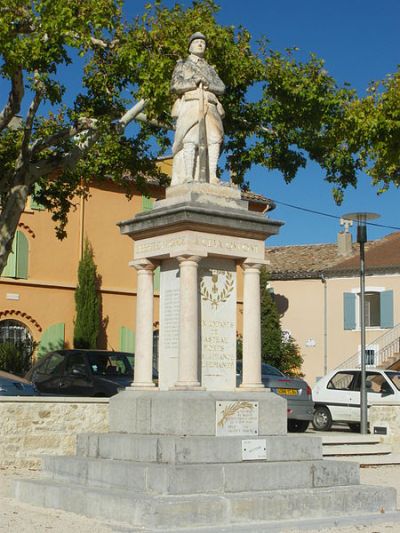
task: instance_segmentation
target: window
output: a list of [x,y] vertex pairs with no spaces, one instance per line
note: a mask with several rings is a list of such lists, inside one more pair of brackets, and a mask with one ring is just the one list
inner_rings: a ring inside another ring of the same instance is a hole
[[334,375],[329,382],[327,386],[328,389],[343,390],[353,390],[355,383],[357,379],[357,372],[348,372],[342,371],[344,372],[339,372]]
[[21,232],[17,231],[14,238],[12,246],[12,250],[9,255],[7,263],[0,276],[4,277],[27,279],[28,277],[28,241],[25,235]]
[[49,375],[62,375],[62,369],[64,362],[65,357],[58,353],[54,353],[47,358],[43,365],[41,365],[38,371],[42,374]]
[[[379,288],[374,290],[370,289],[365,291],[365,326],[369,328],[392,328],[394,324],[393,313],[393,291]],[[343,305],[344,311],[344,330],[351,330],[360,329],[360,305],[358,292],[352,292],[350,293],[344,293]]]
[[6,343],[10,343],[22,348],[24,355],[28,358],[30,357],[33,351],[33,341],[32,336],[28,328],[22,323],[18,321],[14,320],[4,320],[0,322],[0,344]]

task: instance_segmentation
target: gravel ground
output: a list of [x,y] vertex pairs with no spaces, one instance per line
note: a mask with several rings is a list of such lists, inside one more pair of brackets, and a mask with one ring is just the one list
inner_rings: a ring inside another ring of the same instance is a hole
[[[58,510],[37,508],[20,503],[13,499],[8,497],[12,479],[19,476],[24,477],[33,477],[40,476],[40,473],[34,471],[6,469],[0,471],[0,532],[37,533],[49,532],[66,533],[108,533],[115,532],[126,533],[141,530],[127,525],[106,523]],[[367,484],[393,486],[397,489],[397,498],[398,509],[400,509],[400,466],[385,466],[361,468],[361,482]],[[400,517],[398,522],[384,522],[367,525],[360,524],[344,527],[337,526],[328,528],[312,529],[307,529],[308,533],[331,531],[347,533],[389,533],[400,532]],[[285,531],[293,533],[301,530],[292,528]]]

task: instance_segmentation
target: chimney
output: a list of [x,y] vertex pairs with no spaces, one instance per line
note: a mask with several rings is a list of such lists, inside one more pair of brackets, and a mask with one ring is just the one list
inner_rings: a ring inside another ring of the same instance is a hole
[[350,220],[340,219],[340,224],[345,227],[344,231],[338,233],[337,244],[337,249],[338,255],[343,256],[347,256],[351,255],[352,251],[352,236],[349,231],[349,227],[354,223]]

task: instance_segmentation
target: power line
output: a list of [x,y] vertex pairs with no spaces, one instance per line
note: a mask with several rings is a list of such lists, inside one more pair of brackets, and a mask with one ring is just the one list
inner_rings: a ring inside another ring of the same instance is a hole
[[[273,202],[277,204],[292,208],[297,210],[331,218],[338,220],[341,220],[343,217],[311,209],[306,208],[283,202],[278,201],[273,198]],[[371,222],[366,221],[366,225],[373,226],[383,228],[396,230],[400,230],[400,227],[392,226]]]

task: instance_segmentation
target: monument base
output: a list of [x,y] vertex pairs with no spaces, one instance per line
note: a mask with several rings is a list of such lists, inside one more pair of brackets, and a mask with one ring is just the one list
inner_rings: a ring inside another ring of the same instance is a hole
[[110,434],[85,434],[78,437],[77,454],[73,457],[45,457],[44,462],[45,479],[16,481],[16,495],[19,500],[35,505],[58,508],[92,517],[124,522],[147,531],[188,530],[206,526],[217,532],[221,528],[242,527],[248,532],[272,521],[292,519],[333,518],[394,511],[396,507],[395,489],[359,485],[359,464],[341,461],[323,460],[321,438],[304,435],[286,435],[286,401],[271,392],[157,392],[128,390],[110,399]]

